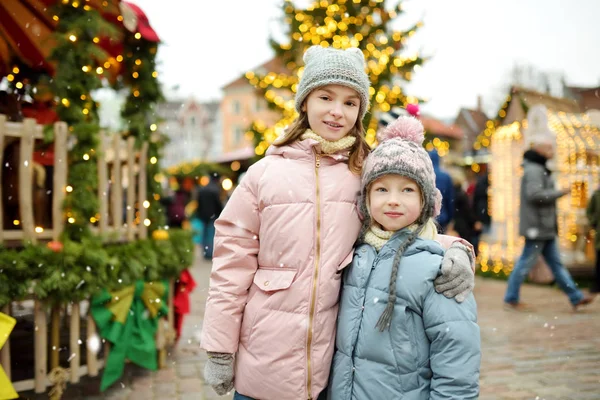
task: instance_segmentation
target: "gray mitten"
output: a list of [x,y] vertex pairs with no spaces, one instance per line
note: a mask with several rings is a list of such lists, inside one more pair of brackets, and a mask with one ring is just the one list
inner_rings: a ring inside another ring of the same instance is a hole
[[234,389],[233,380],[234,376],[233,359],[233,355],[226,353],[218,353],[208,352],[208,359],[204,371],[204,378],[206,383],[213,387],[213,388],[218,395],[222,396]]
[[456,242],[446,252],[442,261],[441,270],[442,275],[437,278],[434,282],[436,292],[443,294],[446,298],[454,298],[459,303],[463,302],[472,291],[475,285],[474,274],[472,267],[472,255],[470,250],[463,244]]

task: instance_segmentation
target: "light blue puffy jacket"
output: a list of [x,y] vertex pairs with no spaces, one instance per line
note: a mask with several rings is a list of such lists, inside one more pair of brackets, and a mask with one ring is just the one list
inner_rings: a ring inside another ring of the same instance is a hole
[[327,396],[332,400],[403,399],[477,399],[479,392],[479,374],[481,354],[480,339],[475,299],[472,294],[461,304],[435,292],[433,282],[438,275],[444,251],[437,241],[418,239],[406,251],[400,262],[396,287],[397,295],[390,329],[380,332],[376,325],[387,304],[391,271],[395,252],[406,235],[404,230],[395,233],[378,254],[371,245],[363,244],[355,249],[353,262],[344,272],[336,341],[336,348]]

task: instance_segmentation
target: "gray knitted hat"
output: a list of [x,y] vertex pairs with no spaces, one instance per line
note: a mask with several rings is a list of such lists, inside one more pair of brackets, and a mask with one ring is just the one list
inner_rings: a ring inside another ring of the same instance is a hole
[[395,121],[388,125],[378,137],[379,145],[370,153],[365,161],[362,172],[359,206],[363,217],[363,225],[361,236],[367,231],[371,223],[371,217],[367,203],[369,185],[379,177],[389,174],[398,174],[414,180],[420,187],[423,198],[423,211],[416,224],[425,224],[429,218],[440,215],[442,195],[435,185],[435,174],[431,159],[422,145],[424,138],[424,129],[421,123],[414,117],[401,116]]
[[345,86],[355,90],[359,93],[360,99],[360,109],[359,114],[362,121],[369,107],[369,92],[370,82],[365,70],[365,61],[364,56],[361,50],[357,48],[349,48],[345,50],[341,50],[332,48],[325,48],[319,45],[315,45],[310,47],[305,53],[303,59],[305,63],[304,71],[301,79],[298,85],[295,101],[295,108],[300,113],[302,104],[306,98],[313,90],[326,85],[335,84]]

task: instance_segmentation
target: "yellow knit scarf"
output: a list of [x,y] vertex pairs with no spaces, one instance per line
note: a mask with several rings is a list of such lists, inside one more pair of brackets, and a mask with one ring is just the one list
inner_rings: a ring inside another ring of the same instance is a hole
[[322,153],[327,154],[333,154],[339,151],[349,149],[356,142],[356,137],[348,135],[336,141],[329,141],[323,138],[308,128],[300,137],[303,140],[307,139],[311,139],[315,140],[319,142],[321,147]]
[[393,231],[386,231],[372,225],[369,230],[365,234],[364,241],[372,246],[379,252],[388,241],[395,232]]
[[[365,234],[364,238],[364,242],[371,245],[379,252],[395,232],[396,231],[387,231],[372,225]],[[424,239],[437,240],[437,229],[432,219],[430,219],[422,230],[419,236],[420,238]],[[414,224],[408,227],[409,231],[413,231],[417,228],[418,224]]]

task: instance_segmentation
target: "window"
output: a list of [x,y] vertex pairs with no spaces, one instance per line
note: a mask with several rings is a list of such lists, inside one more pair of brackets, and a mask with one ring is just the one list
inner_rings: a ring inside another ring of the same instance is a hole
[[232,103],[232,112],[235,116],[236,115],[240,114],[240,108],[241,110],[240,103],[238,100],[234,100]]
[[234,129],[234,141],[235,145],[236,145],[240,144],[243,139],[244,134],[243,129],[239,126],[235,126]]

